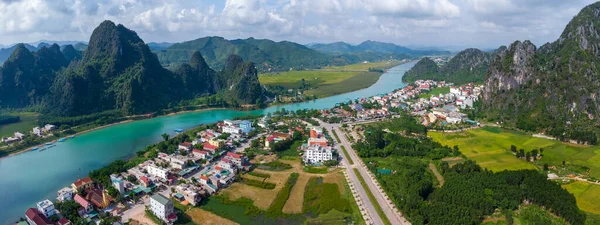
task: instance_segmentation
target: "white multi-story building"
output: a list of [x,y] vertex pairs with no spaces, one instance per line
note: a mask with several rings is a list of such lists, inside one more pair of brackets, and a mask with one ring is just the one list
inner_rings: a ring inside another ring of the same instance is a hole
[[148,165],[146,169],[147,169],[148,174],[149,174],[152,176],[159,177],[165,179],[167,179],[168,172],[166,169],[159,167],[155,165]]
[[58,191],[58,195],[57,200],[61,202],[62,202],[74,199],[73,198],[74,192],[72,188],[68,187],[64,187]]
[[159,218],[167,222],[173,222],[177,220],[177,217],[174,211],[174,205],[172,201],[170,199],[159,193],[157,193],[151,197],[150,204],[151,211]]
[[32,133],[35,135],[39,136],[43,136],[43,132],[41,128],[39,127],[35,127],[34,129],[33,127]]
[[37,209],[47,217],[50,217],[56,214],[55,208],[53,204],[50,200],[47,199],[37,203]]
[[335,159],[334,154],[335,150],[330,147],[326,147],[315,145],[311,146],[309,146],[306,150],[304,154],[303,159],[306,164],[322,164],[324,161],[333,160]]

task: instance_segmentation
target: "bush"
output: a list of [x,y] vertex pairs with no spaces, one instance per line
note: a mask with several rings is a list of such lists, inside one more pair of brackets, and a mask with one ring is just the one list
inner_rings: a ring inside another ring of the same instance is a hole
[[254,176],[264,178],[269,178],[272,176],[269,174],[262,173],[258,172],[253,171],[249,172],[248,173],[248,174]]
[[261,181],[250,179],[243,179],[243,183],[244,183],[247,185],[256,187],[270,190],[274,189],[276,186],[276,184],[263,181]]

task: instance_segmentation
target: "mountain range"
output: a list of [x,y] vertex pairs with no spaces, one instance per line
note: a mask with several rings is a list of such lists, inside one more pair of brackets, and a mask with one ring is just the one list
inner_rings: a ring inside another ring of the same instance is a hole
[[190,61],[177,66],[173,72],[162,67],[157,57],[136,33],[120,24],[116,25],[110,21],[105,21],[93,30],[88,46],[80,56],[75,46],[68,45],[61,49],[58,45],[43,46],[35,52],[30,50],[23,44],[17,45],[9,58],[0,70],[0,107],[9,108],[40,107],[46,114],[61,116],[75,116],[110,110],[119,110],[127,115],[151,112],[165,107],[170,103],[176,103],[185,99],[190,99],[200,95],[221,92],[231,101],[242,104],[254,103],[263,96],[263,90],[258,81],[257,72],[253,63],[242,61],[239,56],[230,55],[220,72],[216,72],[208,66],[199,52],[194,52]]
[[[575,140],[580,143],[596,144],[600,131],[600,66],[600,1],[585,7],[570,21],[558,39],[551,43],[547,43],[538,48],[529,41],[516,41],[508,46],[502,46],[492,53],[492,59],[487,64],[489,55],[468,49],[472,54],[463,54],[469,60],[457,60],[439,68],[427,59],[423,59],[407,74],[410,79],[430,78],[467,81],[477,81],[484,77],[485,87],[476,114],[489,121],[502,123],[506,126],[513,126],[522,130],[534,132],[542,132],[562,140]],[[452,74],[452,70],[467,71]],[[447,68],[452,64],[454,69]]]

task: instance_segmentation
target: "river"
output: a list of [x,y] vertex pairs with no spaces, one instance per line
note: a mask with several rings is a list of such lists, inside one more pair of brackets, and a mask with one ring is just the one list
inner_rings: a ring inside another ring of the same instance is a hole
[[189,129],[202,124],[206,124],[239,116],[264,114],[285,108],[286,110],[331,108],[337,103],[361,97],[366,97],[389,92],[406,85],[401,81],[404,72],[412,67],[416,62],[410,62],[392,68],[382,75],[378,81],[368,88],[348,93],[307,102],[269,107],[268,109],[249,111],[221,110],[214,110],[195,112],[190,112],[115,125],[89,132],[68,140],[42,152],[32,151],[0,159],[0,222],[4,225],[12,224],[20,217],[24,217],[25,210],[30,207],[35,207],[35,203],[44,199],[56,200],[58,190],[69,185],[79,178],[86,177],[89,171],[100,168],[116,160],[130,158],[139,150],[162,139],[161,134],[166,133],[174,135],[174,129]]

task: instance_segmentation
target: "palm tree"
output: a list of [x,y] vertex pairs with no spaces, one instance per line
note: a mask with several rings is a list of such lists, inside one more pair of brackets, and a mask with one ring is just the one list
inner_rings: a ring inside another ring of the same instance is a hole
[[163,133],[161,136],[163,137],[164,141],[168,141],[169,137],[169,134]]

